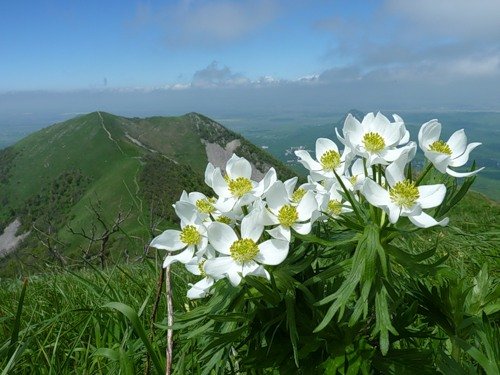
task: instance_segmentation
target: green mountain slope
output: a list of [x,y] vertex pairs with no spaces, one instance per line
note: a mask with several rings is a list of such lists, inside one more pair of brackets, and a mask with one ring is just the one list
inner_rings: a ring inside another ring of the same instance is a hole
[[[192,113],[177,117],[126,118],[102,112],[94,112],[47,128],[28,136],[13,146],[0,152],[0,197],[2,204],[0,211],[1,230],[18,218],[22,222],[17,234],[31,232],[20,249],[1,259],[0,272],[18,268],[21,263],[29,268],[48,259],[48,255],[60,260],[65,257],[80,258],[85,252],[90,260],[105,241],[107,256],[138,256],[153,234],[154,226],[164,228],[175,219],[171,206],[178,198],[183,189],[196,190],[203,189],[203,173],[208,161],[223,166],[232,152],[250,159],[257,172],[264,173],[273,165],[282,179],[293,174],[281,163],[237,134],[204,116]],[[113,229],[117,230],[104,239]],[[120,220],[119,226],[113,225]]]

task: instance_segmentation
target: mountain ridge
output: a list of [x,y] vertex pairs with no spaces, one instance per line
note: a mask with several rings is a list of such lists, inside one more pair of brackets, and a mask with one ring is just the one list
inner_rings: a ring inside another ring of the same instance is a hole
[[[14,269],[15,258],[31,267],[37,259],[44,259],[54,251],[63,256],[77,257],[88,248],[91,254],[99,244],[100,234],[111,228],[118,215],[129,215],[120,225],[121,235],[115,233],[107,243],[111,253],[122,251],[139,256],[138,252],[149,240],[155,228],[172,225],[175,218],[171,206],[179,197],[183,189],[204,190],[203,175],[207,162],[223,167],[233,152],[248,159],[252,164],[257,179],[271,167],[275,167],[281,178],[290,178],[294,173],[269,154],[210,118],[195,112],[173,117],[156,116],[145,118],[126,118],[98,110],[43,129],[24,138],[14,145],[0,152],[0,171],[5,172],[0,181],[0,198],[3,204],[0,210],[0,222],[3,230],[17,218],[22,222],[18,234],[31,232],[20,248],[6,258]],[[99,225],[99,214],[105,224]],[[46,244],[50,238],[52,249]]]

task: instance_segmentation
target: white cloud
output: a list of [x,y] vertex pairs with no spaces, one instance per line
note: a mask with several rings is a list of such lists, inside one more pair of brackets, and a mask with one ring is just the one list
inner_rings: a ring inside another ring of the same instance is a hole
[[489,39],[497,38],[500,34],[500,1],[495,0],[392,0],[387,0],[384,7],[393,14],[403,17],[418,27],[419,32],[429,34],[438,33],[443,36],[459,37],[467,39],[479,37]]
[[230,68],[226,66],[220,67],[219,66],[218,62],[214,61],[203,69],[199,70],[194,73],[191,85],[198,88],[211,88],[215,87],[238,86],[249,84],[249,79],[240,74],[232,72]]
[[165,42],[171,47],[191,47],[196,46],[205,48],[236,41],[264,27],[279,15],[280,8],[277,0],[224,0],[218,1],[200,0],[169,2],[165,7],[155,8],[143,3],[138,6],[135,17],[129,24],[135,27],[144,27],[151,26],[163,29]]

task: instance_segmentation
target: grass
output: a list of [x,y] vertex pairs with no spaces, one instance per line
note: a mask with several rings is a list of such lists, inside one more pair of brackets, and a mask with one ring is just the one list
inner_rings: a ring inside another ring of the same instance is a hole
[[[76,272],[69,271],[49,273],[41,277],[32,277],[23,281],[1,283],[0,297],[2,301],[0,308],[0,368],[4,368],[4,372],[27,373],[121,373],[134,374],[143,372],[146,365],[151,369],[162,368],[163,349],[165,345],[165,330],[153,330],[152,323],[161,323],[166,316],[164,301],[161,300],[152,320],[159,268],[154,262],[146,262],[132,266],[128,265],[116,266],[105,271],[88,269]],[[173,272],[173,280],[178,285],[183,285],[184,275]],[[175,307],[180,310],[183,297],[177,297]],[[184,292],[177,289],[176,294]]]
[[[139,374],[149,370],[152,374],[164,366],[166,339],[166,309],[164,296],[156,303],[157,289],[163,252],[154,251],[152,259],[132,264],[118,264],[103,270],[90,267],[79,270],[61,270],[48,265],[44,275],[30,277],[26,279],[0,279],[0,368],[4,368],[4,373],[57,374],[103,374],[112,373]],[[428,247],[429,239],[437,235],[441,243],[441,251],[450,253],[448,263],[467,280],[471,280],[485,262],[489,264],[490,275],[494,278],[499,276],[498,259],[498,229],[499,205],[475,193],[468,195],[451,214],[452,226],[448,228],[431,230],[415,240],[424,247]],[[174,309],[178,314],[191,310],[205,302],[190,302],[185,299],[186,285],[189,275],[180,267],[173,267]],[[186,350],[177,333],[174,337],[178,350]],[[178,368],[178,374],[187,373]]]

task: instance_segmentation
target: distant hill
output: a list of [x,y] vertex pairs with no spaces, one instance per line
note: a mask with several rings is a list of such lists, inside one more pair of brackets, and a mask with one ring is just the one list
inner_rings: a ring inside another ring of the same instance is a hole
[[28,267],[41,266],[51,259],[64,265],[68,257],[79,258],[86,253],[89,260],[93,259],[104,243],[106,256],[121,257],[132,257],[140,254],[153,235],[154,228],[164,229],[176,219],[171,206],[179,197],[182,190],[204,190],[203,173],[208,161],[223,167],[233,152],[250,160],[254,168],[253,174],[257,179],[271,167],[275,167],[281,179],[294,175],[284,164],[242,137],[203,115],[192,113],[177,117],[126,118],[102,112],[93,112],[49,127],[32,134],[10,147],[0,151],[0,229],[8,228],[19,236],[23,233],[27,237],[16,251],[7,248],[15,242],[15,236],[0,243],[0,274]]

